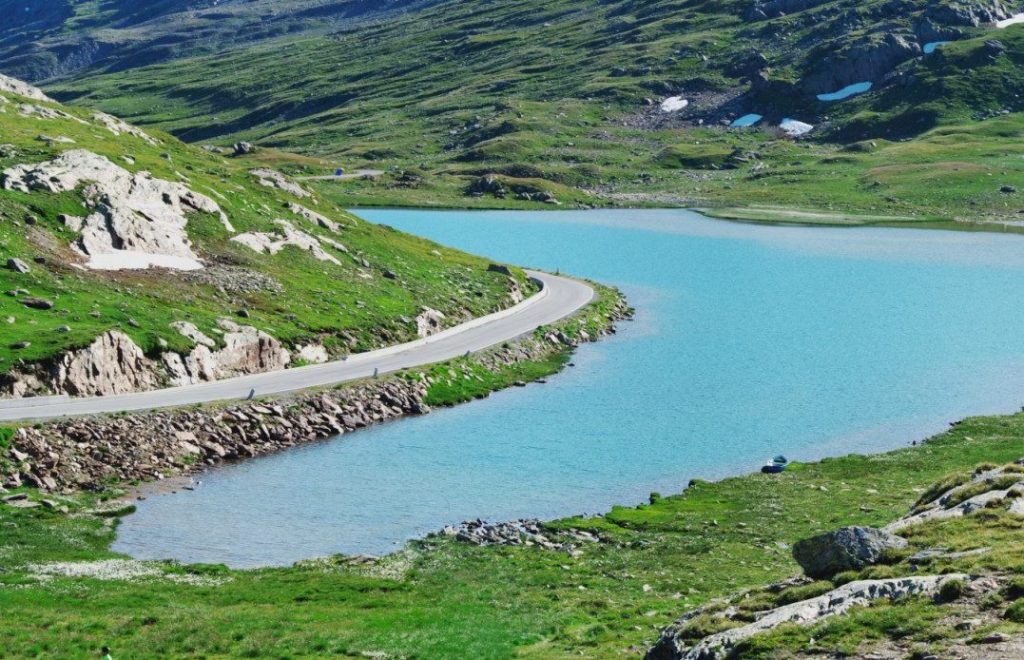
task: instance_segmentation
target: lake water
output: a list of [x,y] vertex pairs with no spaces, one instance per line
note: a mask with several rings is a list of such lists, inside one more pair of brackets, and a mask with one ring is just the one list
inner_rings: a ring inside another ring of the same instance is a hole
[[816,95],[819,100],[827,102],[841,100],[869,91],[872,86],[871,82],[866,81],[849,85],[835,92]]
[[679,492],[692,477],[711,478],[754,469],[779,452],[797,460],[902,446],[945,428],[948,422],[970,414],[1015,411],[1024,398],[1024,238],[1010,235],[887,229],[775,227],[718,222],[686,211],[490,212],[366,210],[362,216],[502,261],[576,274],[620,286],[639,310],[635,322],[623,323],[618,336],[580,349],[574,367],[542,384],[506,391],[485,400],[210,471],[196,491],[150,497],[121,525],[115,549],[137,556],[248,566],[278,564],[331,553],[382,553],[399,547],[407,539],[468,518],[556,517],[645,501],[650,491]]

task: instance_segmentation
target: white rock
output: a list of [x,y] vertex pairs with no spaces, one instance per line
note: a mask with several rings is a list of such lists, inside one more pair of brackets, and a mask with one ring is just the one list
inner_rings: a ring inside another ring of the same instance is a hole
[[263,168],[251,170],[250,174],[255,175],[261,185],[282,190],[300,198],[312,197],[311,195],[297,184],[289,180],[281,173],[271,169]]
[[190,322],[184,321],[179,321],[170,324],[172,328],[195,344],[202,345],[212,348],[216,347],[216,342],[201,331],[197,326]]
[[157,378],[150,362],[145,356],[141,348],[122,332],[114,330],[103,333],[86,348],[65,354],[55,366],[51,386],[56,391],[78,396],[99,396],[132,392],[151,389],[157,385]]
[[33,116],[43,119],[61,119],[74,121],[83,124],[88,123],[63,111],[53,108],[27,103],[23,103],[18,106],[18,111],[22,116],[29,117]]
[[422,313],[416,317],[417,330],[419,337],[424,338],[433,335],[443,330],[443,325],[445,318],[444,314],[436,310],[424,306]]
[[[843,614],[854,607],[867,605],[873,601],[881,599],[895,600],[910,597],[931,596],[937,593],[943,583],[953,580],[968,580],[967,576],[958,574],[936,576],[919,576],[889,579],[853,581],[819,596],[787,605],[759,614],[755,622],[708,636],[689,648],[674,636],[673,629],[669,627],[658,646],[675,646],[676,656],[686,660],[713,660],[729,657],[730,650],[738,643],[759,633],[771,630],[782,624],[811,625],[825,618]],[[685,624],[685,616],[679,624]]]
[[326,348],[318,344],[310,344],[299,347],[296,357],[306,362],[319,364],[327,362],[329,358]]
[[283,369],[291,360],[290,355],[274,337],[251,326],[241,326],[227,319],[220,319],[219,324],[225,331],[223,338],[225,346],[220,350],[212,353],[212,360],[219,378],[240,374],[256,373]]
[[19,165],[3,171],[3,189],[24,191],[43,190],[56,193],[74,190],[81,184],[89,182],[83,192],[86,201],[95,211],[84,220],[81,234],[74,247],[89,258],[88,267],[100,270],[130,269],[157,266],[181,270],[199,269],[203,266],[193,251],[186,230],[188,213],[195,211],[217,214],[226,220],[216,202],[180,183],[152,178],[147,172],[131,173],[102,156],[80,149],[65,152],[53,160],[33,165]]
[[293,202],[288,204],[289,210],[298,215],[321,227],[337,233],[341,231],[341,226],[337,223],[324,216],[301,205]]
[[283,220],[277,220],[276,222],[280,228],[280,233],[257,232],[249,232],[235,236],[231,240],[260,253],[276,254],[287,247],[292,246],[297,247],[308,252],[316,259],[340,265],[340,261],[335,257],[324,250],[318,238],[298,230],[290,222]]
[[35,87],[16,79],[0,74],[0,92],[8,92],[32,99],[43,101],[54,101],[39,89]]
[[125,134],[137,137],[154,146],[160,144],[160,142],[137,127],[131,125],[116,117],[98,111],[93,114],[93,119],[105,127],[116,136]]

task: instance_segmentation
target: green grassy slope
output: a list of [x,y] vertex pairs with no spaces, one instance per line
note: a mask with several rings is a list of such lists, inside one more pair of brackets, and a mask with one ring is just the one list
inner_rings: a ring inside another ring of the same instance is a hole
[[[75,266],[83,260],[68,247],[76,236],[57,219],[60,214],[88,215],[80,192],[61,193],[0,191],[0,244],[3,260],[19,258],[32,268],[27,275],[0,268],[0,312],[0,374],[19,362],[44,360],[63,350],[84,346],[106,330],[121,329],[154,357],[164,340],[175,350],[189,350],[190,343],[167,326],[173,321],[188,320],[213,337],[217,319],[227,316],[266,331],[291,347],[320,339],[335,354],[360,351],[417,337],[414,319],[426,305],[444,312],[452,323],[510,305],[507,277],[487,271],[489,262],[384,227],[369,224],[316,197],[298,199],[281,190],[262,186],[249,171],[253,164],[225,158],[183,144],[168,135],[153,132],[162,142],[156,146],[128,134],[116,136],[94,120],[91,111],[33,100],[34,105],[64,111],[70,116],[48,119],[19,112],[21,99],[6,93],[0,108],[0,172],[14,164],[43,162],[68,149],[85,149],[105,156],[132,172],[147,170],[156,178],[186,182],[192,189],[217,200],[238,232],[272,230],[275,219],[284,218],[306,233],[325,236],[329,233],[292,213],[285,205],[295,201],[345,225],[335,237],[349,249],[348,255],[330,248],[341,265],[317,260],[301,249],[290,247],[271,257],[233,242],[215,214],[189,214],[187,232],[206,269],[188,274],[178,271],[91,271]],[[11,294],[19,289],[55,302],[53,310],[27,309]],[[75,144],[43,140],[40,136],[65,136]],[[248,315],[244,320],[235,316],[244,309]]]
[[[1024,28],[962,25],[935,13],[943,6],[987,7],[990,3],[809,2],[810,8],[754,21],[747,0],[578,3],[519,0],[505,3],[448,2],[393,17],[356,30],[324,34],[304,30],[208,56],[186,57],[125,70],[102,66],[83,70],[51,87],[54,92],[172,132],[190,141],[227,142],[241,138],[331,159],[315,173],[327,173],[332,164],[399,169],[375,182],[352,181],[330,189],[341,202],[529,206],[517,193],[546,191],[568,204],[607,204],[626,194],[643,193],[634,203],[683,198],[690,203],[724,203],[756,193],[758,187],[719,183],[722,168],[787,167],[796,159],[810,177],[788,176],[793,197],[805,190],[813,200],[834,194],[830,164],[804,160],[773,127],[786,115],[818,126],[806,142],[812,156],[834,158],[834,150],[872,140],[927,140],[930,132],[957,125],[973,151],[959,159],[989,167],[991,151],[1006,147],[1014,164],[1015,123],[1008,140],[985,129],[991,117],[1020,111]],[[908,173],[906,194],[880,187],[833,201],[845,210],[871,214],[873,206],[889,207],[883,214],[971,218],[977,214],[1008,218],[999,196],[977,208],[957,194],[940,201],[929,196],[930,174]],[[469,196],[478,176],[489,173],[509,177],[524,188],[502,196]],[[815,94],[870,75],[876,87],[866,94],[830,104],[816,100]],[[857,153],[842,154],[844,185],[868,175],[875,162]],[[759,129],[726,132],[721,123],[749,111],[766,115]],[[660,112],[656,103],[675,93],[687,97],[691,106],[670,116]],[[984,189],[988,173],[961,170],[957,177],[969,187]],[[940,36],[955,41],[930,55],[919,55],[921,45]],[[933,151],[933,160],[957,163],[955,149]],[[893,56],[884,45],[895,38],[904,46]],[[1010,185],[1024,184],[1017,173],[1008,171]],[[746,157],[751,150],[759,155],[760,165]],[[744,161],[728,157],[737,148]],[[1002,48],[985,43],[998,37]],[[773,189],[757,197],[776,197]]]
[[[155,575],[125,581],[78,577],[38,578],[32,564],[116,558],[107,548],[114,534],[107,517],[68,515],[43,507],[25,510],[0,505],[0,608],[0,645],[12,656],[84,656],[106,643],[119,655],[142,657],[197,655],[252,656],[507,657],[617,657],[642,654],[658,636],[658,631],[684,611],[718,597],[798,573],[787,546],[810,535],[850,524],[881,525],[902,516],[926,488],[952,471],[970,470],[980,462],[1006,463],[1024,456],[1024,415],[970,419],[925,444],[875,456],[849,456],[796,466],[777,477],[757,474],[711,483],[697,481],[680,496],[652,496],[650,505],[618,507],[601,517],[562,520],[551,524],[550,529],[583,528],[597,531],[605,542],[581,545],[579,556],[533,547],[474,547],[438,536],[367,567],[338,558],[281,569],[230,571],[222,567],[155,565]],[[938,543],[959,550],[988,544],[998,550],[949,567],[979,574],[1021,572],[1016,543],[1021,521],[995,514],[928,528],[910,538],[914,550]],[[837,620],[818,637],[820,651],[847,650],[866,637],[938,649],[952,630],[930,631],[928,624],[950,611],[910,602],[904,610],[874,609],[850,624]],[[757,643],[759,657],[781,657],[807,639],[802,631],[784,630]],[[1020,632],[1020,625],[999,617],[1011,602],[992,603],[997,621],[987,627]],[[79,515],[91,507],[88,496],[56,499]],[[767,596],[749,600],[748,606],[771,604]],[[903,566],[870,569],[897,575]]]

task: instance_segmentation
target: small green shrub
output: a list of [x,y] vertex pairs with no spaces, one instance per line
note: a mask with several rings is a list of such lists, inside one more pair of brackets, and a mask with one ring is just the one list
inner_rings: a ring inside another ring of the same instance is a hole
[[1007,608],[1003,615],[1003,618],[1016,623],[1024,624],[1024,600],[1018,600],[1011,605],[1011,606]]
[[1024,576],[1015,576],[1003,590],[1003,595],[1006,600],[1014,601],[1024,597]]
[[955,579],[944,582],[940,587],[937,599],[941,602],[952,602],[957,600],[965,594],[967,587],[965,582],[960,579]]

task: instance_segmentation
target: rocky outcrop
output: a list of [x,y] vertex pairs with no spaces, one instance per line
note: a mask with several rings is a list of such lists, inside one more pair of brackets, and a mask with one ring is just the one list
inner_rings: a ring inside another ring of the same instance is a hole
[[54,101],[46,95],[38,88],[6,75],[0,74],[0,92],[8,92],[28,98],[43,101]]
[[859,39],[836,53],[825,58],[815,65],[814,70],[806,75],[801,84],[804,91],[810,94],[831,93],[853,83],[878,81],[901,63],[921,55],[921,48],[914,35],[893,32],[881,36],[869,35]]
[[445,314],[428,307],[424,307],[422,313],[416,317],[417,333],[419,337],[424,338],[436,334],[444,329]]
[[276,254],[287,247],[293,246],[305,251],[320,261],[327,261],[340,266],[340,261],[335,257],[324,250],[318,238],[296,229],[290,222],[283,220],[276,220],[277,225],[281,228],[277,233],[261,232],[249,232],[235,236],[231,240],[247,247],[259,253]]
[[86,122],[68,113],[58,109],[29,103],[23,103],[17,106],[18,113],[26,117],[35,117],[41,119],[60,119],[78,122],[81,124],[86,124]]
[[574,553],[579,543],[595,543],[601,541],[598,536],[587,531],[575,529],[563,530],[548,530],[543,528],[540,519],[520,519],[511,521],[492,523],[477,519],[463,522],[457,526],[447,525],[441,530],[440,535],[452,537],[461,542],[479,546],[495,545],[514,546],[536,546],[548,550],[559,550]]
[[131,125],[116,117],[98,111],[93,114],[93,119],[99,123],[116,136],[124,134],[133,136],[138,138],[153,146],[159,145],[160,142],[137,127]]
[[221,319],[218,324],[226,331],[223,337],[224,347],[211,355],[213,360],[218,378],[283,369],[290,363],[290,356],[277,339],[254,327],[239,325],[227,319]]
[[19,367],[0,376],[0,393],[15,398],[53,393],[81,396],[100,396],[152,389],[161,384],[160,373],[138,345],[128,335],[116,330],[111,330],[99,336],[87,347],[63,353],[53,360]]
[[814,8],[827,3],[832,0],[769,0],[765,2],[758,0],[745,12],[745,19],[750,20],[763,20],[767,18],[773,18]]
[[297,184],[287,179],[284,175],[277,171],[265,168],[251,170],[249,173],[256,177],[259,183],[264,186],[279,189],[300,198],[311,197],[311,194],[304,190]]
[[194,343],[194,344],[207,346],[209,348],[213,348],[217,345],[214,340],[205,334],[194,324],[190,322],[179,321],[171,324],[171,327],[181,335]]
[[3,189],[27,192],[41,190],[57,193],[75,190],[80,184],[88,184],[82,192],[87,204],[96,211],[83,220],[80,236],[72,246],[88,258],[88,267],[100,270],[138,269],[154,266],[183,270],[203,268],[186,233],[187,214],[196,211],[220,215],[222,223],[228,221],[216,202],[180,183],[152,178],[146,171],[132,174],[104,157],[85,150],[70,150],[48,162],[15,166],[3,171]]
[[291,355],[276,338],[252,326],[240,325],[227,319],[222,319],[217,323],[223,332],[223,347],[215,351],[216,342],[189,322],[177,322],[171,325],[179,332],[197,345],[185,356],[175,353],[165,353],[162,358],[172,385],[186,385],[243,375],[283,369],[291,362]]
[[1024,495],[1024,473],[1016,471],[1011,467],[1005,466],[976,473],[965,483],[952,487],[929,501],[918,505],[907,515],[891,523],[884,528],[887,532],[894,533],[911,526],[927,522],[962,517],[990,507],[1002,507],[1012,512],[1024,511],[1024,507],[1019,503]]
[[924,15],[928,19],[941,25],[978,27],[983,24],[992,23],[1011,17],[1015,12],[1008,4],[999,0],[977,0],[973,1],[949,0],[930,3]]
[[826,579],[840,572],[848,570],[858,570],[877,562],[887,550],[906,547],[906,540],[885,531],[868,527],[853,526],[844,528],[799,541],[793,548],[793,556],[808,576],[819,579]]
[[126,393],[151,389],[158,384],[158,379],[151,363],[145,356],[142,350],[130,337],[119,331],[109,331],[101,335],[86,348],[66,354],[54,365],[50,382],[50,389],[76,396],[97,396]]
[[863,580],[851,582],[819,596],[780,607],[760,614],[754,622],[705,637],[695,644],[690,645],[681,638],[680,632],[693,617],[686,615],[663,632],[659,641],[647,654],[648,660],[718,660],[730,657],[731,650],[741,641],[784,624],[811,625],[823,619],[842,614],[857,606],[863,606],[884,599],[892,601],[910,597],[934,597],[945,582],[968,579],[966,575],[950,574],[938,576],[921,576],[875,580]]
[[288,203],[288,209],[292,212],[320,227],[331,231],[337,233],[341,231],[341,225],[320,214],[294,202]]

